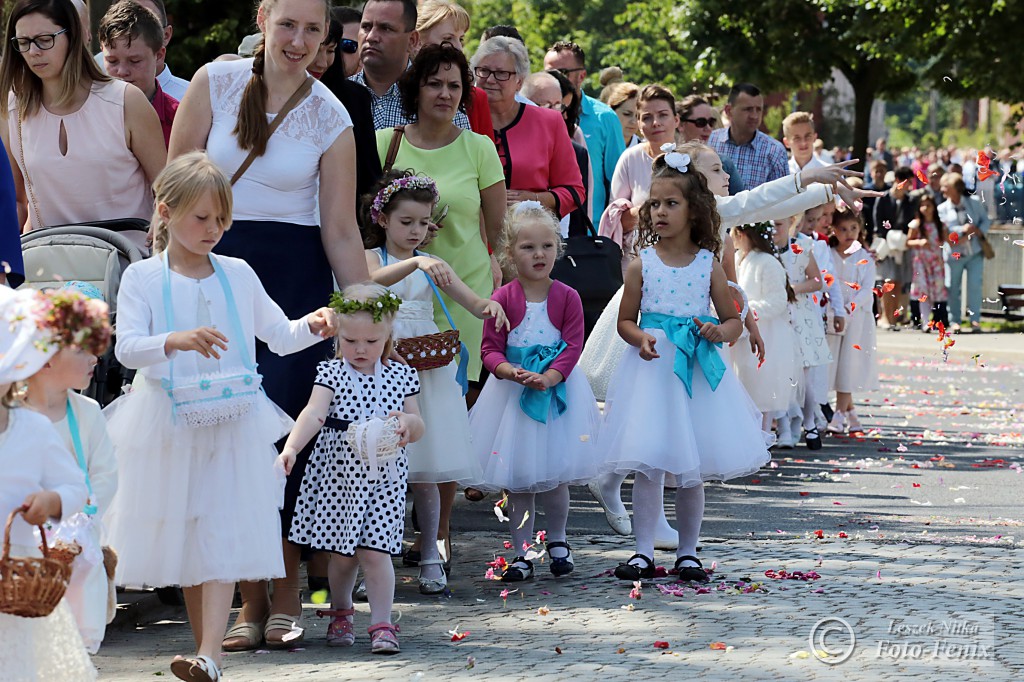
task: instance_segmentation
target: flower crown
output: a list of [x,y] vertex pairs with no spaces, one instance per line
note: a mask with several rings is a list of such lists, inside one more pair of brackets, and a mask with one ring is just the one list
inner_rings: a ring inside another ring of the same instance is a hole
[[741,230],[749,231],[753,231],[757,233],[771,241],[775,233],[775,227],[773,223],[769,221],[760,221],[757,222],[745,224],[740,227]]
[[662,145],[660,149],[664,155],[664,159],[666,164],[681,173],[685,174],[688,170],[691,160],[689,155],[675,151],[677,148],[676,144],[670,142]]
[[440,199],[435,182],[427,176],[411,175],[392,180],[377,193],[372,203],[370,213],[372,222],[376,223],[384,209],[388,204],[395,193],[404,190],[410,190],[429,189],[433,195],[434,204]]
[[398,312],[402,301],[393,292],[389,291],[375,298],[364,300],[350,299],[346,298],[339,292],[332,293],[329,305],[335,312],[341,315],[349,315],[361,312],[370,313],[375,323],[381,322],[384,315],[393,315]]
[[108,348],[112,332],[109,320],[109,307],[102,301],[93,299],[71,289],[56,290],[37,294],[36,320],[37,328],[49,337],[38,341],[36,345],[41,351],[48,352],[50,343],[56,344],[59,348],[76,347],[94,355],[102,355]]

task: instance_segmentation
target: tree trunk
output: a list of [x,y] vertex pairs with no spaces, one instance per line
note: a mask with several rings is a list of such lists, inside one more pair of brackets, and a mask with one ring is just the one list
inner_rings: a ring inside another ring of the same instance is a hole
[[853,158],[861,159],[861,163],[854,167],[857,170],[863,170],[867,176],[869,159],[866,158],[866,150],[869,143],[869,139],[872,107],[875,99],[875,89],[861,80],[852,82],[855,97],[854,108],[855,113],[853,135]]

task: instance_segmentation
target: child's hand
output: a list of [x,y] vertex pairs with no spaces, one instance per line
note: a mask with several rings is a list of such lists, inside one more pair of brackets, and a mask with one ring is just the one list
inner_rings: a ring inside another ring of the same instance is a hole
[[842,333],[845,327],[845,317],[835,317],[833,321],[833,327],[836,334]]
[[763,339],[760,334],[759,330],[755,327],[753,331],[749,333],[749,340],[751,348],[751,352],[756,355],[759,361],[763,363],[766,353]]
[[494,318],[495,324],[495,330],[499,331],[503,325],[507,331],[510,331],[510,324],[502,307],[498,302],[491,300],[487,300],[482,310],[481,318]]
[[286,475],[290,475],[297,458],[297,453],[286,449],[277,457],[282,466]]
[[337,318],[333,311],[327,307],[323,307],[307,315],[306,320],[312,334],[316,334],[325,339],[333,337],[337,334]]
[[692,319],[699,327],[699,333],[710,342],[719,343],[724,341],[724,335],[721,330],[719,325],[710,322],[702,323],[696,316]]
[[455,281],[455,273],[448,264],[441,260],[428,257],[422,256],[417,258],[417,267],[424,272],[428,274],[437,286],[443,288],[450,286]]
[[398,424],[395,433],[400,437],[399,446],[403,447],[409,444],[411,436],[411,418],[409,414],[398,411],[393,411],[387,416],[397,418]]
[[852,308],[850,303],[845,303],[844,308],[848,316],[852,315],[854,311],[854,308]]
[[40,491],[31,494],[26,497],[21,508],[22,516],[27,523],[34,526],[43,525],[49,518],[60,517],[62,509],[62,502],[58,493],[51,491]]
[[645,334],[641,342],[640,349],[640,357],[644,360],[648,361],[661,357],[654,349],[657,339],[653,336],[649,334]]
[[221,359],[217,349],[228,350],[227,337],[215,328],[209,327],[201,327],[190,331],[176,332],[169,334],[164,344],[165,354],[169,355],[171,351],[195,351],[207,358]]
[[528,388],[541,391],[551,388],[555,384],[554,380],[545,374],[531,372],[520,368],[516,370],[516,381]]

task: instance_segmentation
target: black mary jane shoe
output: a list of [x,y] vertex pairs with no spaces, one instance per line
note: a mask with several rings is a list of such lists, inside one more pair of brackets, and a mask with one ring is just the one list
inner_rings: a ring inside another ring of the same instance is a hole
[[823,446],[822,440],[816,427],[813,427],[805,431],[804,436],[804,440],[806,445],[809,450],[814,451],[821,450]]
[[[653,559],[645,555],[639,554],[634,554],[627,562],[619,565],[614,571],[615,577],[619,579],[633,582],[645,579],[653,579],[655,575],[655,567]],[[632,562],[636,559],[641,559],[647,564],[642,567]]]
[[[573,572],[574,568],[574,564],[572,560],[571,548],[565,541],[553,541],[546,544],[547,551],[550,559],[550,570],[553,575],[557,577],[567,575]],[[564,548],[568,554],[564,557],[560,557],[556,558],[551,555],[551,548]]]
[[[709,582],[710,578],[697,557],[690,555],[685,555],[677,558],[674,568],[678,573],[679,579],[683,581],[691,581],[704,583]],[[680,566],[685,561],[691,561],[696,563],[697,567],[689,566]]]
[[502,582],[521,582],[532,578],[534,573],[533,562],[517,556],[513,561],[508,564],[501,577]]

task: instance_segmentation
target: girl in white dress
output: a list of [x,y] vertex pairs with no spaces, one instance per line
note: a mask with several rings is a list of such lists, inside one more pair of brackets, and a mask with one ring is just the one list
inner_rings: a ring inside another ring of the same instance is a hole
[[774,253],[773,235],[774,227],[772,223],[763,222],[735,227],[732,231],[736,250],[736,267],[739,285],[748,297],[750,310],[756,317],[766,346],[773,349],[760,363],[741,343],[732,347],[733,366],[741,382],[763,415],[762,430],[769,431],[776,413],[788,411],[797,382],[796,365],[796,339],[790,320],[789,305],[796,300],[784,267]]
[[[320,432],[302,480],[289,540],[297,544],[332,553],[328,569],[333,608],[319,611],[318,615],[332,617],[326,636],[328,647],[347,647],[355,645],[353,595],[358,568],[362,567],[371,611],[371,653],[395,654],[400,651],[396,627],[390,622],[396,582],[391,557],[400,550],[404,525],[404,505],[409,469],[405,446],[422,438],[424,427],[416,398],[421,389],[416,369],[394,361],[384,365],[391,351],[393,318],[402,301],[380,284],[370,283],[349,286],[331,301],[339,319],[337,358],[322,362],[307,406],[303,409],[279,457],[285,471],[291,476],[300,451]],[[394,431],[387,432],[391,417]],[[380,443],[390,444],[381,452]]]
[[[434,321],[434,303],[441,300],[435,291],[439,289],[480,319],[493,318],[495,327],[507,326],[504,312],[497,302],[481,298],[462,281],[444,260],[416,251],[426,237],[438,195],[434,180],[405,171],[391,171],[380,181],[373,197],[368,197],[370,234],[367,245],[376,247],[366,251],[367,266],[372,280],[389,288],[403,301],[394,321],[393,336],[397,340],[438,333],[439,329]],[[418,558],[420,591],[424,594],[441,594],[448,584],[435,538],[444,543],[449,537],[449,514],[442,515],[440,484],[455,483],[466,485],[478,481],[481,475],[479,462],[471,450],[468,418],[464,397],[466,356],[459,363],[420,372],[422,417],[426,425],[425,438],[408,446],[409,476],[421,538]],[[460,370],[461,384],[456,375],[456,367]]]
[[[637,553],[614,571],[617,578],[632,581],[653,577],[655,568],[653,556],[655,527],[662,510],[662,491],[666,472],[675,476],[678,544],[675,566],[682,580],[709,580],[695,553],[704,510],[704,480],[724,480],[754,472],[769,461],[767,446],[772,437],[761,430],[761,414],[725,361],[719,345],[737,340],[742,328],[722,266],[714,258],[721,248],[719,217],[705,178],[691,166],[689,156],[674,151],[655,160],[651,193],[641,212],[640,256],[628,266],[617,328],[629,346],[611,382],[598,444],[607,470],[618,473],[637,472],[634,488],[634,526]],[[712,301],[722,322],[709,315]]]
[[835,414],[829,425],[829,431],[839,433],[846,431],[859,434],[863,429],[854,408],[853,393],[877,390],[878,384],[876,358],[876,327],[872,309],[873,290],[876,274],[876,265],[873,256],[859,242],[862,226],[860,217],[849,211],[837,210],[833,216],[832,231],[829,241],[832,246],[833,276],[843,296],[846,315],[846,327],[843,334],[828,333],[828,341],[834,360],[831,366],[830,384],[837,397]]
[[334,333],[333,315],[324,307],[295,322],[287,319],[244,260],[210,254],[231,222],[232,196],[228,178],[201,152],[192,152],[168,164],[155,183],[154,257],[130,266],[124,273],[118,295],[116,356],[124,366],[140,370],[134,390],[107,407],[109,429],[117,457],[122,485],[107,516],[109,541],[120,553],[116,579],[120,585],[140,587],[183,586],[198,654],[195,658],[175,658],[170,669],[178,678],[206,682],[220,679],[221,647],[236,582],[283,576],[279,513],[284,480],[274,471],[275,442],[288,433],[293,422],[261,391],[253,359],[257,337],[280,355],[302,350]]
[[[45,417],[21,405],[19,384],[39,371],[59,347],[39,324],[40,295],[31,290],[15,291],[0,285],[0,514],[5,522],[10,511],[21,509],[21,518],[14,518],[11,534],[11,557],[41,556],[32,526],[69,518],[86,504],[87,492],[84,477],[53,427]],[[68,602],[64,598],[50,615],[37,619],[0,613],[0,676],[6,682],[36,682],[40,680],[96,680],[96,674],[79,634]]]
[[823,275],[814,254],[814,240],[799,230],[800,226],[810,220],[818,220],[813,213],[821,211],[816,208],[791,220],[774,220],[774,242],[797,300],[790,307],[790,319],[798,347],[797,364],[798,383],[794,392],[794,400],[786,414],[777,415],[779,420],[779,443],[781,447],[794,447],[802,426],[806,445],[811,450],[821,449],[822,441],[816,423],[816,417],[819,405],[827,399],[827,391],[820,391],[813,375],[817,371],[826,372],[832,358],[826,341],[822,303]]
[[508,316],[509,326],[485,325],[482,347],[482,363],[491,373],[469,417],[473,449],[484,470],[480,490],[508,490],[508,513],[513,549],[517,554],[501,576],[507,582],[527,580],[535,574],[532,560],[544,552],[529,551],[534,542],[535,503],[540,502],[544,509],[550,572],[557,577],[573,572],[574,565],[566,534],[569,505],[568,485],[586,482],[598,472],[592,440],[598,423],[598,407],[585,377],[574,370],[583,346],[584,327],[582,301],[575,290],[549,276],[561,248],[560,228],[554,216],[538,202],[528,201],[516,204],[507,212],[498,259],[515,272],[516,278],[492,294]]
[[[114,614],[108,603],[113,598],[100,542],[102,520],[117,490],[117,465],[105,418],[97,402],[77,392],[88,388],[102,348],[98,346],[70,345],[61,348],[27,383],[26,404],[52,421],[66,448],[85,474],[89,497],[86,506],[74,514],[60,533],[79,542],[83,550],[75,559],[67,597],[87,649],[93,654],[97,652],[104,638],[106,626]],[[104,306],[101,292],[93,285],[83,282],[69,282],[54,296],[67,297],[87,296]]]

